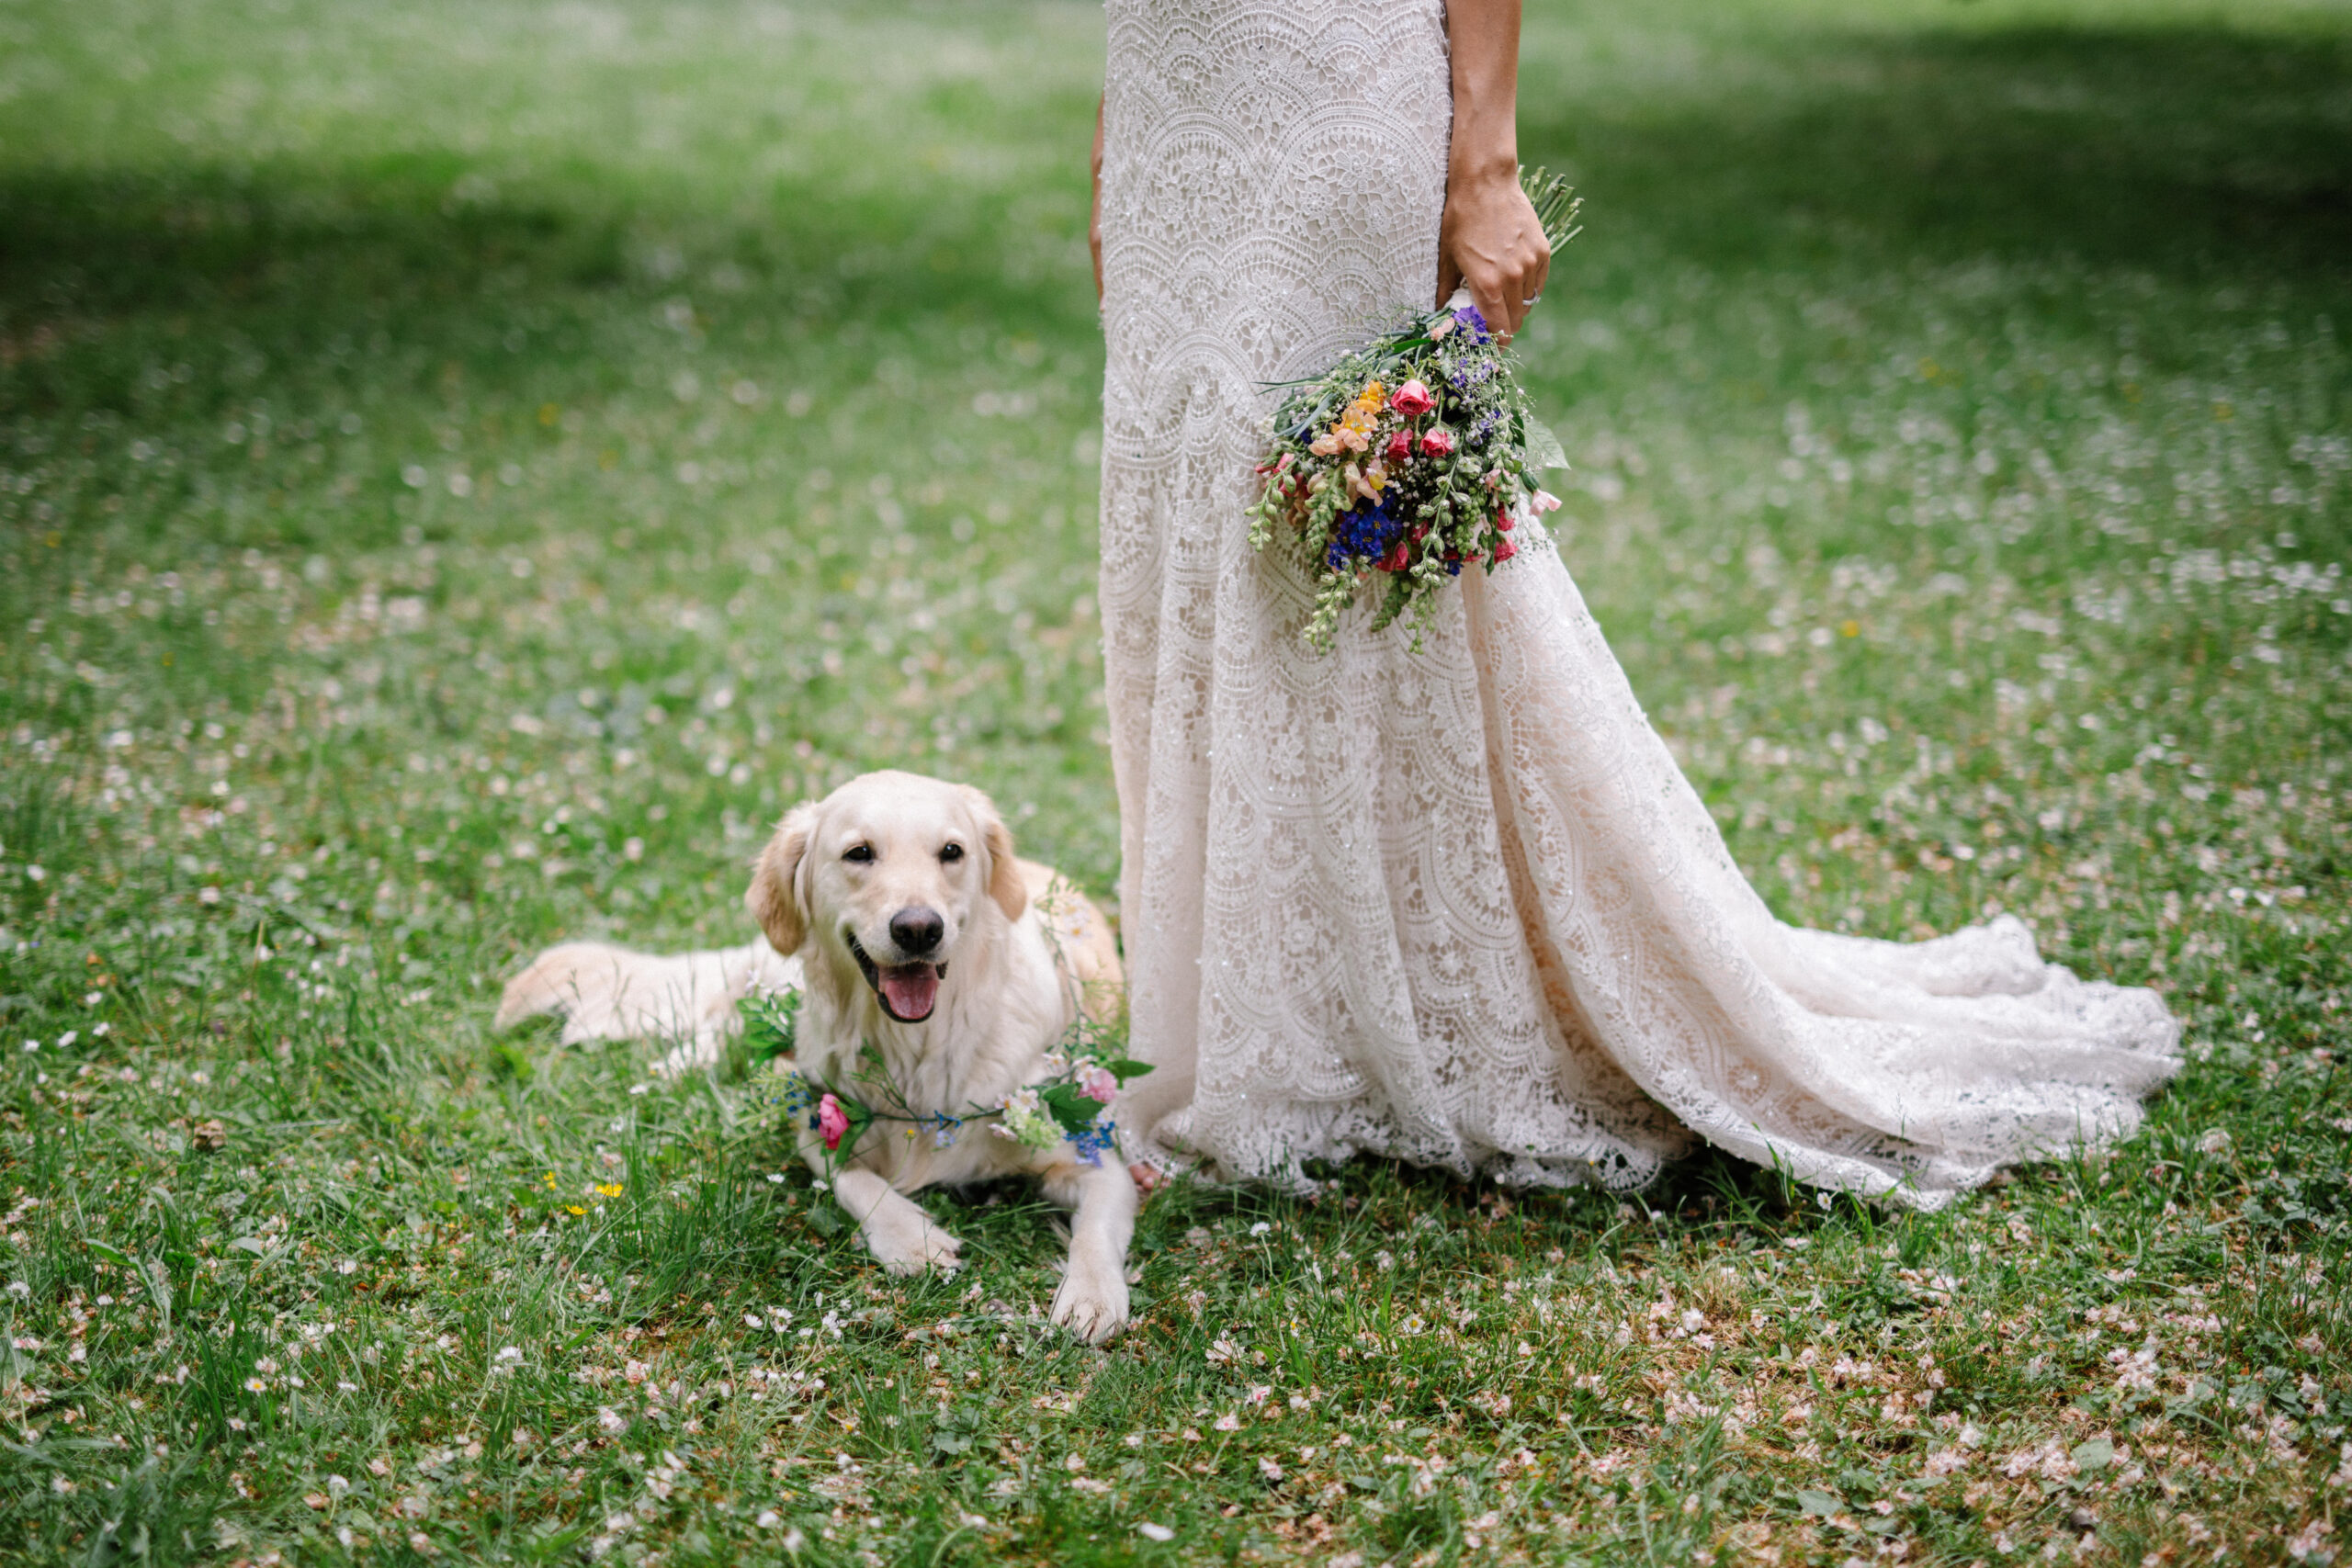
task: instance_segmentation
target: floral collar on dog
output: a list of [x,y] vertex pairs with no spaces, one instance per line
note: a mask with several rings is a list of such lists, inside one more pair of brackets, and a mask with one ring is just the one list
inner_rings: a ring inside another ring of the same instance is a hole
[[[1067,1140],[1090,1166],[1114,1145],[1115,1124],[1107,1113],[1126,1081],[1151,1072],[1151,1066],[1116,1055],[1081,1014],[1061,1050],[1047,1055],[1048,1077],[1012,1090],[993,1106],[969,1108],[963,1115],[914,1112],[892,1083],[880,1053],[870,1042],[862,1044],[854,1081],[866,1092],[861,1097],[816,1080],[794,1066],[782,1072],[781,1099],[787,1113],[821,1136],[830,1169],[838,1169],[845,1145],[853,1150],[874,1122],[904,1122],[909,1139],[928,1129],[937,1148],[952,1146],[968,1122],[990,1122],[993,1134],[1035,1149],[1046,1151]],[[767,1061],[788,1062],[794,1044],[800,992],[749,997],[739,1004],[755,1056]]]

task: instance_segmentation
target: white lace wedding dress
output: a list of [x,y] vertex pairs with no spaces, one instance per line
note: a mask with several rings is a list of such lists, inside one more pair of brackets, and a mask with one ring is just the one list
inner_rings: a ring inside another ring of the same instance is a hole
[[2013,918],[1911,945],[1793,928],[1776,919],[1731,861],[1714,823],[1651,727],[1557,554],[1535,547],[1489,577],[1466,571],[1419,652],[1354,616],[1327,658],[1301,651],[1309,591],[1297,567],[1250,548],[1245,513],[1272,384],[1317,373],[1396,310],[1432,303],[1451,110],[1441,0],[1110,0],[1102,209],[1107,351],[1101,554],[1107,690],[1123,833],[1121,899],[1136,1054],[1159,1068],[1134,1087],[1122,1119],[1135,1156],[1237,1176],[1295,1176],[1300,1160],[1369,1151],[1521,1183],[1640,1184],[1699,1137],[1812,1182],[1930,1207],[2017,1159],[2129,1134],[2144,1094],[2176,1068],[2178,1027],[2153,992],[2083,982],[2041,960]]

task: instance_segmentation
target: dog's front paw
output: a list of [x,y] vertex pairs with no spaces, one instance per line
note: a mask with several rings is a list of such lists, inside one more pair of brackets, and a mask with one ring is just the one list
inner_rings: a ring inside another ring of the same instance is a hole
[[1129,1296],[1126,1280],[1116,1268],[1102,1269],[1085,1266],[1073,1258],[1054,1302],[1050,1314],[1052,1323],[1069,1328],[1077,1337],[1091,1345],[1101,1345],[1116,1334],[1128,1322]]
[[919,1216],[904,1224],[867,1224],[864,1234],[868,1249],[889,1272],[901,1275],[917,1275],[934,1269],[948,1274],[959,1269],[961,1241]]

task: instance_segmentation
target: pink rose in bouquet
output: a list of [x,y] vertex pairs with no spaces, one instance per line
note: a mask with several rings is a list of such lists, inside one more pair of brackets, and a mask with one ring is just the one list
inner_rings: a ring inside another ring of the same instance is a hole
[[1408,419],[1419,418],[1432,411],[1437,405],[1426,384],[1418,378],[1406,380],[1391,396],[1390,406],[1393,411]]

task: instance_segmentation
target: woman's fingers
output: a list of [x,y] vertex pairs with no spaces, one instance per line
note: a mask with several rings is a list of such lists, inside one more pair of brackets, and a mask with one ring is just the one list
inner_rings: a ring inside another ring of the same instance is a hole
[[[1529,312],[1541,294],[1548,271],[1549,247],[1542,236],[1540,227],[1531,227],[1514,248],[1512,255],[1513,272],[1509,288],[1513,333],[1522,327]],[[1532,225],[1532,208],[1528,215]]]
[[1522,253],[1480,271],[1470,282],[1475,303],[1492,327],[1506,337],[1516,334],[1523,323],[1531,302],[1539,288],[1535,257]]
[[1524,312],[1519,283],[1520,269],[1505,259],[1473,261],[1459,270],[1458,280],[1468,288],[1472,303],[1492,330],[1506,338],[1515,333]]
[[1515,283],[1508,275],[1498,275],[1487,291],[1481,292],[1476,299],[1480,312],[1506,341],[1516,333],[1522,310],[1519,305]]

